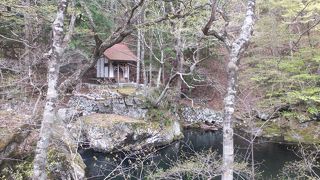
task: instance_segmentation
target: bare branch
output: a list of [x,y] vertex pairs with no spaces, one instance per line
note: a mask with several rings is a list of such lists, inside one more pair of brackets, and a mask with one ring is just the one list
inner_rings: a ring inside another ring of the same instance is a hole
[[[218,9],[216,0],[214,0],[211,5],[211,15],[207,23],[202,30],[203,34],[207,36],[213,36],[215,37],[226,45],[227,49],[230,50],[231,46],[230,40],[228,39],[227,28],[229,24],[229,19],[227,15],[226,15],[224,11]],[[225,22],[225,24],[224,28],[222,32],[219,32],[213,29],[209,29],[212,27],[214,21],[216,21],[216,14],[217,12],[221,15]]]
[[315,19],[315,23],[307,29],[300,34],[298,40],[292,43],[296,46],[297,48],[298,46],[298,45],[304,35],[308,33],[314,28],[318,25],[320,24],[320,19],[319,17],[316,21]]
[[75,4],[74,0],[71,1],[72,13],[68,29],[68,31],[65,36],[63,40],[62,47],[65,48],[66,48],[71,39],[72,36],[74,31],[76,17],[76,13],[74,7],[75,9]]
[[1,34],[0,33],[0,37],[1,37],[8,40],[22,43],[26,46],[30,48],[35,48],[33,47],[28,44],[26,44],[28,43],[23,40],[20,40],[7,37]]

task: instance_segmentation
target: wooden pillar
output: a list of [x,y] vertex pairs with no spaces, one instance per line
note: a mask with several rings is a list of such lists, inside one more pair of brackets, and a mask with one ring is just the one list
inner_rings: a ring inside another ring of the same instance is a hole
[[105,68],[104,70],[104,64],[105,60],[102,58],[100,58],[100,77],[103,78],[104,78],[104,72]]
[[111,68],[110,67],[112,62],[109,60],[108,61],[108,78],[110,81],[110,75],[111,73],[110,74]]
[[118,70],[117,68],[117,73],[118,85],[120,82],[120,76],[119,78],[120,72],[120,67],[118,62],[117,66]]
[[129,83],[130,81],[130,65],[128,63],[127,67],[128,81]]

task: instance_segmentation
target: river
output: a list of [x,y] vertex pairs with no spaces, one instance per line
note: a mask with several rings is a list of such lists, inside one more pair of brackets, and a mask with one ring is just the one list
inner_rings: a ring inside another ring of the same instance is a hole
[[[152,154],[152,162],[156,162],[158,166],[165,169],[169,167],[171,162],[175,161],[183,155],[184,157],[193,153],[211,149],[221,154],[222,150],[222,134],[220,131],[212,132],[204,132],[192,130],[186,130],[184,133],[184,139],[171,144],[158,150],[158,151]],[[259,170],[262,174],[263,179],[276,179],[277,175],[280,171],[286,162],[297,160],[298,158],[295,154],[292,146],[283,144],[268,142],[261,142],[254,145],[254,158]],[[110,173],[112,169],[116,167],[111,161],[121,162],[121,158],[125,156],[123,153],[109,154],[97,152],[90,150],[81,150],[81,154],[87,166],[86,173],[88,178],[98,180],[103,179]],[[248,157],[248,143],[240,138],[235,137],[235,141],[236,151],[242,159]],[[127,161],[123,163],[126,167],[130,162]]]

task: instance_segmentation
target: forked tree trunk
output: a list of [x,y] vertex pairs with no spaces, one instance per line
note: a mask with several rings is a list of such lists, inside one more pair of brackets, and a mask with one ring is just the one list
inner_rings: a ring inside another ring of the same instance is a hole
[[64,13],[66,9],[67,5],[67,0],[58,0],[58,6],[57,15],[52,27],[53,31],[53,36],[52,53],[49,59],[48,65],[48,69],[47,80],[48,86],[46,98],[46,102],[44,112],[39,136],[40,138],[37,144],[35,153],[34,166],[34,170],[33,179],[38,180],[46,180],[47,178],[46,172],[47,156],[47,152],[50,141],[52,134],[52,125],[56,118],[56,104],[58,100],[58,95],[57,86],[59,74],[59,64],[62,54],[64,50],[62,47],[63,41],[63,33]]
[[238,73],[238,67],[240,59],[243,53],[247,48],[251,37],[253,32],[253,28],[255,19],[255,0],[248,0],[248,4],[245,18],[243,23],[239,37],[232,43],[229,59],[228,68],[228,78],[227,93],[224,99],[224,110],[223,133],[223,167],[222,180],[232,180],[234,171],[234,158],[233,125],[233,115],[235,107],[236,92]]

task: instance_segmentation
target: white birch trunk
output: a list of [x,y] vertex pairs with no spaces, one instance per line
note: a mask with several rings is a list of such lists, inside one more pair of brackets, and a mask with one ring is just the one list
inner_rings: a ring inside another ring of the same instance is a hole
[[47,153],[48,147],[50,143],[50,139],[52,135],[52,125],[56,118],[56,105],[58,98],[57,84],[59,75],[59,63],[64,49],[62,48],[63,38],[63,33],[64,13],[66,9],[67,5],[67,0],[58,0],[58,6],[57,15],[52,27],[53,31],[53,38],[52,53],[48,63],[48,69],[47,80],[48,86],[46,98],[46,102],[41,125],[40,134],[39,133],[40,138],[37,144],[35,155],[34,164],[34,170],[33,179],[38,180],[47,180],[46,170],[47,158]]
[[157,80],[156,87],[159,88],[161,84],[161,76],[163,75],[162,79],[164,84],[164,51],[161,45],[161,52],[160,63],[161,63],[159,68]]
[[234,171],[234,153],[233,130],[233,115],[235,107],[236,91],[237,86],[238,70],[238,66],[241,56],[248,46],[249,40],[252,36],[255,17],[255,0],[248,0],[248,4],[246,14],[241,30],[239,37],[232,44],[229,58],[228,69],[228,80],[227,93],[224,99],[224,110],[223,133],[223,167],[222,180],[232,180]]
[[150,59],[149,70],[149,87],[152,87],[152,64]]
[[156,87],[159,88],[161,84],[161,80],[162,70],[162,65],[160,65],[158,72],[157,80]]

